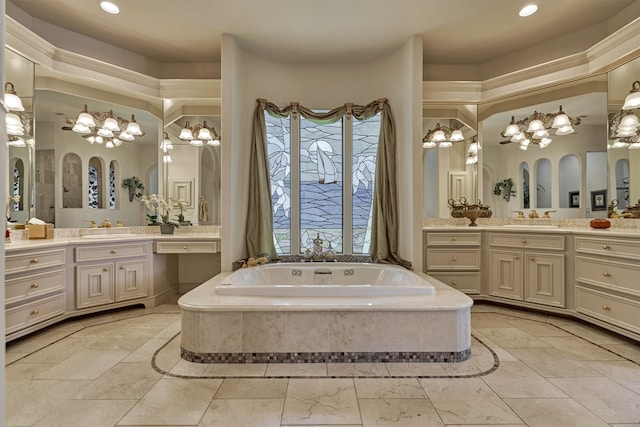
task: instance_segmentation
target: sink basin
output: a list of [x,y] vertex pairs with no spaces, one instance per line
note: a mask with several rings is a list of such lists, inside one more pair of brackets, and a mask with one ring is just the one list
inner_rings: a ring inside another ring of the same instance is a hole
[[506,224],[508,225],[503,225],[504,228],[514,228],[535,229],[556,229],[560,227],[557,225],[549,225],[527,224]]
[[134,237],[136,236],[136,234],[128,233],[119,233],[117,234],[91,234],[80,236],[81,239],[94,240],[103,240],[116,239]]

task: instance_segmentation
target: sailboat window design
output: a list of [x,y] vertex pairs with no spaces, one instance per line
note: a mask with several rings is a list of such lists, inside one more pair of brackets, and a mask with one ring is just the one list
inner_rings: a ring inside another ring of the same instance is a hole
[[[330,242],[333,249],[338,253],[368,254],[370,243],[372,206],[377,148],[380,128],[380,115],[375,116],[365,121],[343,119],[331,124],[318,124],[299,116],[292,118],[275,118],[265,112],[265,117],[273,209],[274,240],[277,254],[304,253],[305,249],[313,247],[313,240],[319,234],[327,248]],[[291,129],[296,129],[293,139]]]

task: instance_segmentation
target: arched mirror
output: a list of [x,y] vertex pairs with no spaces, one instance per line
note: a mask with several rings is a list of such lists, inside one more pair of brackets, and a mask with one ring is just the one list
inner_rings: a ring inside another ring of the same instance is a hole
[[477,137],[477,108],[475,104],[439,104],[423,106],[423,213],[425,218],[434,217],[446,218],[450,217],[449,199],[457,200],[462,197],[470,202],[475,202],[478,198],[478,150],[480,146]]
[[220,225],[220,148],[223,143],[220,133],[220,101],[215,99],[164,99],[164,133],[161,145],[164,173],[165,197],[172,203],[175,215],[182,214],[184,225]]
[[[54,79],[43,75],[37,80],[36,101],[36,129],[41,141],[36,148],[36,168],[40,178],[36,183],[37,202],[36,207],[38,217],[55,224],[57,228],[87,226],[87,220],[94,220],[100,225],[106,217],[113,223],[121,219],[125,225],[145,225],[144,210],[139,200],[130,200],[124,182],[128,178],[138,178],[144,188],[143,194],[157,189],[157,167],[159,136],[161,129],[161,120],[149,111],[131,106],[139,104],[143,108],[147,103],[69,83],[62,85]],[[80,114],[86,114],[93,119],[94,125],[81,128]],[[136,123],[142,132],[131,136],[127,135],[128,123]],[[105,123],[113,123],[111,133],[104,131]],[[48,88],[62,86],[73,94]]]
[[609,126],[608,145],[609,188],[612,200],[617,200],[617,210],[621,211],[628,207],[640,203],[640,144],[639,129],[637,125],[640,108],[631,106],[627,109],[623,109],[627,97],[632,89],[636,88],[640,89],[640,58],[637,58],[616,68],[609,72],[608,109]]
[[559,164],[559,194],[568,196],[559,198],[559,206],[561,209],[572,208],[579,208],[580,204],[579,197],[575,196],[579,194],[581,172],[579,160],[578,160],[577,156],[571,154],[561,158]]
[[7,161],[4,168],[6,175],[6,182],[10,184],[7,193],[9,198],[6,202],[6,218],[9,223],[23,223],[34,215],[34,193],[33,189],[35,180],[34,157],[34,149],[35,145],[33,113],[34,89],[34,64],[30,61],[13,51],[5,48],[5,91],[15,92],[20,101],[21,107],[17,104],[15,109],[11,108],[7,113],[5,127],[7,134]]
[[[592,211],[585,201],[590,201],[591,192],[606,189],[592,187],[587,182],[588,174],[597,175],[596,167],[606,175],[606,166],[586,163],[588,153],[607,153],[606,138],[607,117],[606,107],[607,75],[598,75],[589,78],[542,89],[505,99],[480,104],[478,116],[483,148],[482,163],[485,177],[490,177],[491,181],[483,183],[484,202],[491,205],[495,218],[506,218],[514,216],[513,210],[530,209],[556,210],[551,217],[586,217]],[[561,162],[567,155],[572,155],[586,168],[569,168],[560,178]],[[507,200],[502,192],[493,191],[497,184],[511,182],[514,196]],[[565,203],[571,196],[576,198],[575,207]],[[572,183],[571,189],[565,186],[564,182]],[[530,167],[525,174],[523,163]],[[527,195],[523,194],[528,189],[529,203],[527,207]]]

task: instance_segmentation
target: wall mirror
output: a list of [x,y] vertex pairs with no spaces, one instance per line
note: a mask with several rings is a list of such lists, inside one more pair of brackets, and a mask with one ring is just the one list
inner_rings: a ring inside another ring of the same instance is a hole
[[639,203],[640,195],[640,148],[640,140],[638,134],[637,118],[640,113],[640,108],[622,109],[626,98],[636,83],[635,87],[640,89],[640,57],[616,68],[609,72],[608,109],[609,126],[608,145],[608,155],[610,200],[616,200],[617,210],[621,210]]
[[34,187],[35,177],[34,158],[35,142],[33,113],[34,93],[34,64],[30,61],[13,51],[5,48],[5,90],[13,91],[20,99],[24,111],[15,110],[7,112],[5,127],[7,134],[7,164],[5,165],[6,181],[9,185],[6,204],[6,218],[11,223],[23,223],[34,215]]
[[164,115],[164,130],[161,147],[164,171],[163,176],[165,195],[173,203],[176,216],[182,206],[185,223],[197,225],[220,225],[220,147],[222,143],[220,114],[221,108],[219,99],[165,99],[163,103]]
[[[607,150],[607,75],[603,74],[560,85],[553,86],[505,99],[479,104],[478,116],[482,147],[481,198],[486,204],[490,204],[496,218],[512,218],[515,210],[540,209],[540,216],[546,211],[556,211],[551,213],[551,218],[580,217],[597,217],[604,216],[599,206],[592,206],[591,195],[606,195],[608,187],[606,154]],[[560,109],[569,117],[570,128],[551,127]],[[506,127],[513,122],[523,131],[521,136],[511,136]],[[536,119],[541,120],[543,128],[536,133],[528,125]]]
[[[36,69],[36,133],[39,138],[35,153],[36,183],[36,216],[61,228],[66,227],[85,227],[89,225],[87,221],[94,220],[99,226],[107,218],[114,226],[120,219],[125,226],[145,225],[145,216],[141,202],[135,198],[130,199],[128,189],[122,187],[123,179],[137,177],[143,186],[142,194],[158,193],[158,143],[162,128],[161,119],[147,110],[130,106],[147,103],[65,82],[61,84]],[[79,124],[78,118],[85,108],[94,119],[97,126],[77,132],[72,129]],[[135,121],[143,133],[132,137],[126,134],[127,124]],[[116,124],[110,137],[108,133],[101,133],[109,118],[115,119]],[[56,90],[57,86],[65,87],[66,91]]]
[[478,198],[478,188],[477,171],[478,153],[473,151],[473,147],[477,147],[477,106],[473,104],[436,104],[423,106],[423,217],[428,218],[445,218],[450,217],[450,212],[448,200],[463,197],[470,202],[475,202]]

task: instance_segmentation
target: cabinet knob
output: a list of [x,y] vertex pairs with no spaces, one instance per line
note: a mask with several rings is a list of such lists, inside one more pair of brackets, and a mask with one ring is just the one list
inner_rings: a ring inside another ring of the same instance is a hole
[[451,285],[452,283],[452,286],[457,286],[457,282],[456,281],[452,281]]
[[606,305],[603,305],[602,308],[603,310],[608,311],[610,310],[610,307]]
[[452,237],[453,242],[454,241],[457,241],[457,237]]
[[124,270],[127,268],[124,266],[120,266],[119,268],[120,270]]
[[183,245],[183,250],[187,250],[188,248],[189,247],[185,245],[184,247]]
[[607,272],[603,272],[602,275],[605,277],[611,277],[611,274]]
[[535,261],[535,258],[534,257],[530,257],[529,260],[531,261]]
[[611,247],[607,245],[603,245],[602,248],[602,249],[607,250],[611,249],[609,248]]
[[35,264],[37,264],[39,262],[37,258],[33,258],[35,259],[31,259],[30,262],[30,263]]
[[35,309],[31,311],[31,315],[35,315],[39,314],[39,310]]
[[106,267],[104,268],[103,269],[104,273],[105,272],[109,271],[109,269],[110,268]]
[[452,261],[456,262],[454,261],[457,261],[457,259],[458,258],[454,257],[453,256]]
[[109,252],[112,254],[116,254],[117,252],[118,251],[114,249]]
[[34,283],[29,286],[33,289],[36,289],[40,286],[36,283]]
[[519,258],[520,257],[516,255],[515,257],[514,255],[514,260],[518,260]]
[[522,239],[521,242],[522,244],[526,244],[526,240],[524,239]]

